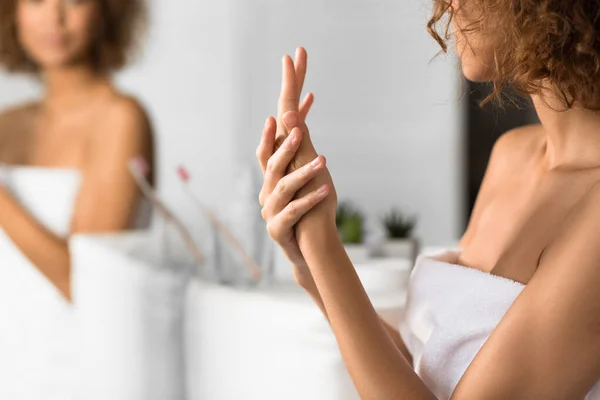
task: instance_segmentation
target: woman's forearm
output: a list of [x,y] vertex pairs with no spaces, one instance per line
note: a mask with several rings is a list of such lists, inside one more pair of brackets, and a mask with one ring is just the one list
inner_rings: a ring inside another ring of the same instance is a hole
[[0,226],[22,252],[63,294],[66,298],[70,299],[70,265],[68,243],[50,232],[42,226],[4,189],[0,187]]
[[300,267],[293,265],[295,279],[299,286],[303,288],[311,298],[321,311],[326,319],[328,320],[327,312],[325,308],[321,297],[319,293],[315,283],[309,271],[303,271],[302,269],[307,267]]
[[[301,287],[307,292],[321,311],[329,323],[329,318],[322,299],[312,276],[308,273],[300,270],[300,267],[294,266],[296,278],[296,280]],[[412,367],[412,357],[401,336],[398,330],[388,323],[380,315],[379,318],[387,333],[409,363]]]
[[346,254],[330,216],[321,214],[315,210],[304,217],[295,228],[299,245],[314,278],[316,286],[349,371],[357,388],[363,399],[385,399],[389,398],[432,399],[433,395],[419,378],[387,332],[385,327],[370,302],[351,263]]

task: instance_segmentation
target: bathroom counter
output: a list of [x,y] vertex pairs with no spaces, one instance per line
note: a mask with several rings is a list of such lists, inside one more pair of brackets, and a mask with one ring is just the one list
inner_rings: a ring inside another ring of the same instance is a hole
[[[317,307],[303,290],[293,284],[278,284],[262,289],[239,289],[196,281],[188,289],[186,303],[186,325],[187,391],[190,400],[208,399],[213,400],[239,399],[286,400],[346,400],[359,399],[344,365],[334,336],[328,324]],[[386,321],[396,325],[401,315],[406,293],[398,293],[392,296],[370,296],[374,306]]]

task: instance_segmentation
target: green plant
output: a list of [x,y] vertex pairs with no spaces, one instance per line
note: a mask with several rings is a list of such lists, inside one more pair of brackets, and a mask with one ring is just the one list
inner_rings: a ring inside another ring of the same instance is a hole
[[401,211],[396,208],[394,208],[381,219],[386,229],[388,238],[395,239],[403,239],[410,238],[416,224],[417,220],[416,216],[406,216]]
[[341,202],[338,206],[336,217],[336,223],[342,242],[348,244],[358,244],[363,243],[364,237],[364,216],[361,211],[348,202]]

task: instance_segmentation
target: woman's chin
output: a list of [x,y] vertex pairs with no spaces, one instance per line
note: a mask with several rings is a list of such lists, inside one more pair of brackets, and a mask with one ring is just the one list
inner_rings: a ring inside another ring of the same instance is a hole
[[77,64],[78,58],[73,56],[69,54],[45,54],[41,56],[35,58],[35,62],[39,67],[40,69],[45,70],[61,69],[63,68],[72,66]]
[[462,63],[462,70],[463,74],[467,80],[478,83],[492,81],[493,77],[489,69],[482,65],[475,65],[471,63],[468,64]]

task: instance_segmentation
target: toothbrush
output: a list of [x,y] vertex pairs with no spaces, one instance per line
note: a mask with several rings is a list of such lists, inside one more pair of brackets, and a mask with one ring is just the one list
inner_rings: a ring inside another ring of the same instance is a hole
[[189,186],[190,176],[189,172],[182,166],[177,167],[177,173],[189,196],[196,204],[208,217],[224,237],[232,246],[238,250],[244,260],[244,262],[254,280],[257,281],[262,277],[262,270],[254,260],[250,257],[241,244],[232,233],[208,207],[204,205]]
[[149,168],[143,157],[137,157],[130,160],[128,167],[138,186],[144,195],[154,206],[166,221],[173,224],[183,239],[185,244],[195,261],[200,265],[204,265],[204,256],[194,241],[189,231],[181,221],[181,220],[174,215],[157,195],[146,178]]

